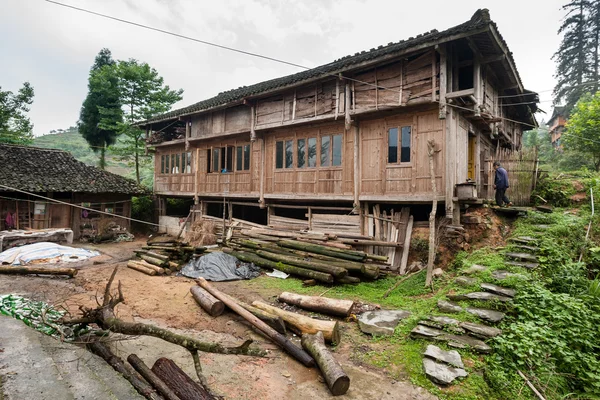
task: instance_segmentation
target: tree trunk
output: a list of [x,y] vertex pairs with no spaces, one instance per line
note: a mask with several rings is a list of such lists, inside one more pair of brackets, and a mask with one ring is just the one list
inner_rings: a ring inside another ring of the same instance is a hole
[[233,251],[225,249],[223,251],[228,253],[242,261],[247,262],[251,262],[261,267],[280,270],[286,273],[304,277],[313,279],[327,283],[334,283],[333,277],[329,274],[297,267],[281,263],[277,263],[263,258],[253,253]]
[[213,296],[201,287],[197,286],[193,286],[189,289],[193,297],[200,306],[208,313],[213,317],[216,317],[220,315],[224,312],[225,307],[224,303]]
[[305,352],[300,348],[295,345],[284,336],[279,333],[262,321],[253,315],[235,302],[230,300],[227,296],[223,296],[223,293],[213,287],[203,278],[198,278],[196,282],[214,296],[225,303],[230,309],[245,319],[271,339],[282,348],[306,366],[310,367],[314,365],[314,360]]
[[127,267],[151,276],[157,275],[157,271],[134,261],[129,261],[127,265]]
[[435,219],[437,211],[437,190],[435,176],[434,160],[435,150],[435,142],[432,140],[428,140],[428,153],[432,191],[433,196],[432,209],[429,219],[429,243],[428,262],[425,286],[428,287],[432,285],[432,277],[435,254]]
[[148,399],[155,400],[163,399],[163,397],[156,392],[153,387],[149,384],[140,376],[123,362],[120,358],[113,354],[107,346],[100,342],[92,342],[87,344],[88,348],[95,354],[102,358],[126,379],[130,382],[135,389],[143,396]]
[[159,358],[154,364],[151,370],[158,377],[182,400],[212,400],[216,398],[211,395],[207,389],[197,382],[194,381],[171,360],[166,358]]
[[317,332],[315,335],[303,334],[301,341],[303,347],[315,360],[324,377],[331,392],[335,396],[345,394],[349,388],[350,383],[350,379],[347,374],[343,371],[341,366],[335,359],[325,345],[322,332]]
[[138,140],[136,136],[135,141],[135,165],[136,177],[136,181],[138,185],[140,184],[140,180],[139,163],[138,144]]
[[284,335],[287,333],[284,321],[279,317],[271,314],[252,306],[225,293],[221,292],[221,294],[240,306],[281,334]]
[[253,301],[252,306],[261,309],[274,315],[280,316],[285,322],[294,327],[303,334],[306,333],[313,334],[319,331],[323,331],[326,342],[340,344],[340,337],[338,323],[337,321],[328,321],[315,319],[296,313],[286,311],[259,301]]
[[337,316],[348,317],[352,309],[354,302],[350,300],[341,300],[315,296],[309,296],[286,292],[279,294],[278,301],[297,306],[304,309]]
[[55,275],[66,275],[72,278],[77,274],[77,270],[73,268],[52,268],[40,267],[18,266],[10,266],[0,265],[0,274],[10,274],[27,275],[32,274]]
[[105,153],[105,151],[106,149],[104,144],[101,148],[100,153],[99,168],[103,170],[107,169],[106,168]]
[[355,261],[362,261],[366,258],[366,254],[364,252],[348,250],[340,250],[331,248],[324,246],[313,244],[289,240],[281,240],[276,243],[282,247],[291,248],[324,255],[346,260]]
[[127,360],[140,375],[145,379],[159,392],[164,396],[166,400],[181,400],[144,362],[136,355],[136,354],[132,354],[128,356]]
[[324,272],[330,274],[335,278],[340,278],[347,275],[348,271],[344,268],[338,266],[334,266],[316,261],[308,261],[295,257],[272,253],[261,250],[256,250],[254,254],[270,260],[304,268],[317,271]]

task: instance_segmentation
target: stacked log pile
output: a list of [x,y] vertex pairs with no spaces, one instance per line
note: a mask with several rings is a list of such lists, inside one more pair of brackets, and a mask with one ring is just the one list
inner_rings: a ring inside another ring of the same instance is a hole
[[341,238],[331,235],[319,233],[303,233],[272,230],[264,228],[241,229],[240,235],[234,235],[223,250],[244,262],[251,262],[263,268],[274,269],[309,280],[314,280],[325,283],[358,283],[362,280],[373,280],[379,277],[388,257],[366,253],[360,250],[355,250],[352,246],[378,245],[398,247],[397,243],[382,242],[360,238]]
[[203,247],[196,247],[190,246],[186,243],[170,237],[159,237],[148,240],[147,245],[135,251],[136,257],[128,262],[127,267],[149,275],[167,275],[179,271],[183,265],[189,261],[192,257],[200,256],[206,249]]

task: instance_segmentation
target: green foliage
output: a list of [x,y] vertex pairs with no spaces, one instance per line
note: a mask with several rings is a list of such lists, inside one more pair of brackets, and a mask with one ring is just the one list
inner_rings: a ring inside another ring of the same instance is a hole
[[561,8],[567,13],[558,32],[563,35],[559,48],[553,57],[557,61],[556,74],[558,81],[554,89],[555,103],[559,103],[564,100],[567,115],[582,95],[589,91],[598,91],[598,65],[593,65],[597,58],[588,56],[598,52],[599,48],[597,35],[600,28],[595,20],[597,1],[583,0],[572,0]]
[[121,91],[121,101],[127,113],[127,122],[119,125],[119,132],[124,138],[120,145],[112,150],[119,158],[135,168],[137,183],[141,181],[140,169],[152,162],[152,157],[145,154],[144,132],[132,124],[137,121],[149,119],[153,116],[166,112],[178,101],[182,99],[183,89],[171,90],[169,86],[164,84],[164,80],[155,69],[150,67],[147,63],[141,63],[133,59],[126,61],[120,61],[118,65],[118,72]]
[[567,135],[564,135],[563,143],[566,148],[588,155],[592,159],[596,171],[600,171],[600,92],[596,92],[593,96],[589,95],[583,96],[576,105],[567,123]]
[[[131,217],[138,220],[142,221],[153,222],[154,216],[154,203],[151,196],[142,196],[138,197],[132,197],[132,208]],[[134,230],[144,232],[148,230],[149,226],[135,221],[133,221],[132,224]]]
[[17,144],[22,144],[26,145],[31,144],[33,137],[32,129],[34,128],[26,114],[29,110],[29,106],[33,103],[34,91],[33,87],[26,81],[16,94],[10,91],[2,91],[0,86],[0,143]]
[[82,106],[78,123],[78,130],[94,152],[100,152],[100,158],[99,167],[105,170],[106,166],[105,152],[106,148],[116,143],[118,124],[122,122],[122,115],[118,71],[109,49],[104,48],[99,52],[90,71],[88,83],[88,94]]

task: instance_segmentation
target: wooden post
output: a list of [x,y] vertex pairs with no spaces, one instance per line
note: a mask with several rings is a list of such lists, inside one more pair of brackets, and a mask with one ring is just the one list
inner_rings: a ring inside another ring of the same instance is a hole
[[260,143],[261,165],[260,175],[260,179],[259,200],[260,208],[265,208],[264,188],[266,171],[265,164],[266,152],[265,137],[263,133]]
[[435,150],[435,141],[431,139],[427,142],[428,148],[428,154],[430,171],[432,188],[433,195],[432,208],[429,219],[429,247],[427,271],[426,281],[425,286],[428,287],[432,285],[432,275],[435,256],[435,220],[437,209],[437,190],[435,176],[434,160]]
[[446,44],[439,44],[440,64],[440,70],[439,101],[439,119],[445,119],[447,106],[446,105],[447,79],[447,50]]
[[400,62],[400,79],[399,98],[399,105],[402,106],[403,104],[403,85],[404,65],[404,60],[403,58]]
[[474,107],[474,112],[476,117],[480,116],[480,105],[482,104],[481,91],[481,84],[482,86],[481,77],[481,65],[479,56],[476,54],[474,54],[473,67],[473,84],[475,100],[476,100]]
[[[187,151],[189,148],[189,140],[191,136],[191,121],[186,121],[185,124],[186,124],[185,135],[185,150]],[[184,172],[184,170],[185,166],[182,166],[182,172]]]
[[405,275],[407,266],[410,245],[414,220],[414,218],[411,214],[406,230],[406,234],[403,247],[401,263],[399,273],[401,275]]
[[437,74],[437,69],[436,71],[437,63],[437,54],[435,50],[436,49],[432,50],[432,88],[431,101],[435,103],[437,100],[436,92]]
[[361,176],[360,147],[360,132],[359,123],[357,120],[354,131],[353,162],[354,171],[353,169],[354,199],[354,207],[359,207],[359,203],[360,187]]
[[350,88],[350,84],[346,82],[345,89],[345,131],[349,131],[351,126],[350,107],[351,97]]
[[198,204],[199,197],[198,194],[198,185],[199,163],[199,154],[200,150],[198,147],[196,150],[196,156],[194,161],[192,164],[192,166],[194,170],[194,204]]
[[250,128],[250,141],[255,143],[256,139],[255,123],[256,117],[256,112],[255,107],[253,104],[250,108],[251,115]]

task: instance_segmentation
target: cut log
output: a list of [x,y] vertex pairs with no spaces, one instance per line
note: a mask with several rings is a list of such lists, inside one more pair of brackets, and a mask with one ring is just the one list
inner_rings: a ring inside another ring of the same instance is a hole
[[132,354],[128,356],[127,360],[140,375],[147,381],[161,394],[168,400],[181,400],[144,362],[135,354]]
[[340,250],[319,245],[289,240],[281,240],[276,243],[282,247],[296,249],[329,256],[341,259],[353,261],[362,261],[366,258],[366,254],[364,252],[348,250]]
[[161,267],[165,264],[165,261],[149,256],[145,254],[139,254],[139,257],[145,261],[151,264]]
[[330,343],[340,344],[339,326],[337,321],[328,321],[315,319],[296,313],[286,311],[259,301],[253,301],[252,306],[261,309],[274,315],[280,316],[284,321],[304,334],[304,333],[313,334],[322,331],[326,341]]
[[138,271],[143,273],[147,275],[151,275],[152,276],[157,275],[156,271],[147,267],[143,266],[138,263],[134,261],[129,261],[127,265],[127,267]]
[[175,364],[172,360],[165,358],[159,358],[154,364],[150,370],[157,376],[182,400],[211,400],[215,399],[205,387],[193,380]]
[[225,308],[224,303],[213,296],[201,287],[197,286],[190,287],[191,294],[197,303],[208,313],[213,317],[216,317],[222,314]]
[[255,254],[264,258],[277,262],[279,262],[308,269],[327,273],[331,274],[335,278],[340,278],[349,274],[347,269],[337,266],[333,266],[323,262],[313,261],[308,261],[295,257],[272,253],[262,250],[254,250]]
[[274,329],[278,332],[284,335],[287,333],[284,321],[279,317],[259,309],[248,304],[225,293],[221,292],[221,294],[237,304],[261,320]]
[[317,281],[313,279],[308,279],[310,280],[304,280],[303,282],[303,286],[308,287],[317,285]]
[[220,291],[213,287],[203,278],[198,278],[196,281],[199,285],[215,297],[222,301],[233,311],[249,322],[303,364],[308,367],[311,367],[315,364],[313,358],[300,348],[295,345],[285,337],[239,305],[232,301]]
[[160,260],[167,261],[169,260],[169,256],[159,254],[154,252],[149,251],[145,253],[147,254],[146,255]]
[[335,249],[347,250],[351,250],[353,249],[351,245],[336,241],[323,241],[313,240],[302,237],[297,237],[294,239],[300,242],[301,242],[319,245],[332,248]]
[[336,282],[344,284],[356,284],[361,282],[360,279],[360,278],[349,276],[347,276],[336,280]]
[[367,264],[366,266],[365,264],[365,271],[363,272],[363,276],[370,279],[378,279],[378,278],[380,274],[380,270],[379,266]]
[[325,345],[322,332],[318,332],[314,335],[306,334],[302,335],[301,343],[303,347],[308,353],[312,355],[323,375],[332,394],[336,396],[345,394],[349,388],[350,384],[350,379],[341,366],[335,359]]
[[378,240],[371,240],[351,239],[341,239],[341,243],[348,244],[359,246],[375,246],[386,247],[401,248],[403,247],[403,243],[390,242]]
[[68,276],[72,278],[77,274],[77,270],[73,268],[50,268],[40,267],[18,266],[6,266],[2,265],[0,268],[0,274],[10,274],[27,275],[32,274],[55,275],[64,275]]
[[131,260],[127,263],[129,264],[130,263],[135,264],[142,267],[153,270],[159,275],[164,275],[167,271],[163,268],[153,265],[142,260],[138,261],[139,260]]
[[134,388],[143,396],[148,399],[155,400],[163,399],[163,397],[157,393],[155,389],[130,367],[127,366],[120,358],[113,354],[107,346],[100,342],[96,341],[87,344],[88,348],[95,354],[102,358],[112,367],[131,383]]
[[279,295],[278,301],[297,306],[304,309],[337,316],[348,317],[354,304],[354,302],[350,300],[342,300],[323,297],[302,295],[288,292],[284,292]]
[[313,279],[327,283],[333,283],[333,277],[329,274],[317,271],[310,270],[281,263],[277,263],[263,258],[253,253],[247,252],[234,251],[223,249],[224,252],[226,252],[244,262],[251,262],[260,267],[280,270],[286,273]]

